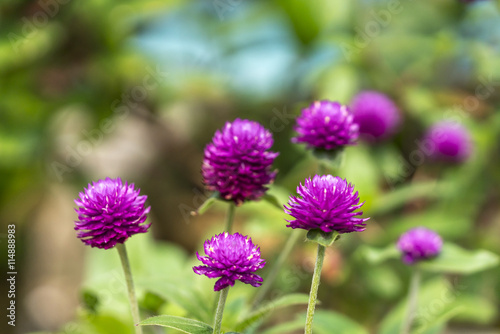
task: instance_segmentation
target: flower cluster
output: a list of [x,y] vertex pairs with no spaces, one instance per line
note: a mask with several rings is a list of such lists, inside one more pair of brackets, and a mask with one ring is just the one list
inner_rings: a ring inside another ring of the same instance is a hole
[[301,115],[297,118],[296,123],[295,130],[299,135],[291,139],[293,143],[305,143],[310,148],[327,150],[331,150],[348,145],[354,145],[359,135],[358,125],[353,120],[353,116],[349,111],[347,107],[337,102],[325,101],[316,101],[307,108],[302,111]]
[[402,258],[403,262],[410,265],[423,260],[430,259],[437,256],[440,252],[443,244],[441,237],[435,232],[429,229],[422,227],[418,227],[408,231],[402,235],[398,241],[397,246],[402,253]]
[[423,141],[429,148],[429,157],[434,160],[454,162],[458,163],[463,162],[468,159],[472,152],[472,145],[470,135],[466,128],[457,123],[447,121],[443,121],[435,124],[428,129],[424,137]]
[[138,233],[146,233],[151,224],[144,224],[151,207],[145,208],[145,202],[148,196],[139,196],[140,190],[134,190],[134,184],[122,183],[121,178],[113,179],[107,178],[104,180],[100,180],[88,186],[75,202],[79,207],[75,210],[78,214],[78,221],[75,222],[75,230],[79,231],[78,236],[84,243],[93,247],[108,249],[113,247],[118,243],[123,243],[131,236]]
[[274,142],[271,133],[258,123],[253,121],[237,119],[231,123],[226,123],[222,130],[216,132],[211,143],[205,149],[202,171],[204,182],[207,188],[212,191],[218,191],[224,199],[233,201],[238,205],[247,200],[255,200],[263,196],[267,189],[266,185],[273,183],[277,171],[272,170],[271,165],[279,153],[269,151]]
[[287,206],[285,205],[285,211],[296,219],[286,221],[290,224],[286,227],[306,229],[304,230],[319,229],[325,232],[337,231],[339,233],[361,232],[365,230],[365,222],[370,218],[357,218],[356,216],[362,215],[362,211],[357,211],[364,203],[359,203],[358,192],[354,192],[354,187],[345,180],[339,177],[334,177],[330,175],[316,175],[312,178],[305,179],[304,185],[300,184],[297,188],[297,192],[300,197],[291,196]]
[[362,91],[356,95],[350,105],[354,118],[354,122],[359,125],[359,131],[363,138],[369,141],[374,141],[384,139],[392,135],[396,130],[401,121],[401,116],[398,108],[390,98],[383,94],[375,91]]
[[260,248],[254,245],[251,239],[238,233],[232,234],[226,232],[217,235],[205,241],[204,248],[206,256],[200,256],[197,251],[197,258],[205,265],[192,267],[195,273],[201,275],[205,275],[210,278],[219,278],[215,284],[214,291],[218,291],[223,289],[228,286],[233,286],[236,280],[257,287],[261,285],[264,280],[253,272],[265,266],[265,260],[261,258]]

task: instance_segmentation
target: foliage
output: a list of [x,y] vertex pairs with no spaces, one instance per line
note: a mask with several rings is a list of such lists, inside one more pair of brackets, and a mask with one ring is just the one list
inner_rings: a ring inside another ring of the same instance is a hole
[[[237,228],[258,243],[269,263],[276,259],[290,232],[286,230],[282,206],[298,184],[318,170],[318,162],[305,148],[290,144],[295,116],[314,99],[332,99],[347,104],[359,90],[377,89],[392,97],[404,115],[404,123],[395,138],[373,145],[362,142],[342,152],[342,162],[322,163],[325,169],[355,184],[370,220],[364,234],[341,237],[326,256],[315,329],[320,334],[337,327],[339,333],[397,333],[405,306],[409,272],[400,262],[394,244],[401,233],[415,226],[425,226],[438,232],[447,241],[442,256],[421,265],[426,271],[418,305],[422,315],[416,330],[420,333],[438,333],[447,327],[498,328],[499,273],[499,154],[500,112],[499,1],[488,0],[467,4],[457,0],[400,1],[396,9],[383,0],[180,1],[135,0],[124,3],[109,0],[55,1],[57,7],[43,7],[44,1],[9,1],[0,3],[1,20],[0,53],[0,222],[19,224],[18,251],[37,260],[41,256],[29,242],[42,240],[33,224],[52,221],[52,229],[72,228],[70,220],[59,221],[59,204],[47,204],[55,188],[68,204],[82,186],[97,178],[110,164],[133,179],[150,195],[155,235],[136,235],[127,244],[144,320],[150,316],[189,318],[212,326],[215,297],[212,281],[193,274],[194,249],[200,249],[201,241],[221,229],[225,206],[211,197],[196,217],[189,214],[202,204],[194,201],[192,188],[202,189],[199,171],[203,148],[223,122],[239,117],[257,120],[274,133],[278,177],[264,200],[244,205],[237,210]],[[230,292],[223,324],[224,329],[252,333],[285,333],[300,330],[304,319],[303,293],[307,293],[312,270],[312,242],[298,246],[279,274],[267,301],[266,317],[248,326],[243,324],[261,313],[251,309],[254,288],[237,284]],[[133,333],[118,255],[113,251],[87,250],[80,305],[73,321],[60,326],[59,333]],[[431,123],[449,118],[467,126],[474,140],[473,158],[461,165],[432,164],[420,139]],[[127,100],[153,71],[159,85],[147,91],[146,98]],[[147,137],[146,144],[128,150],[115,143],[135,143]],[[130,160],[104,160],[121,152]],[[147,129],[134,138],[130,129]],[[89,153],[81,151],[83,141],[90,144]],[[26,325],[42,330],[32,318]],[[43,214],[45,208],[54,214],[49,220]],[[186,216],[179,205],[189,203]],[[143,326],[151,334],[154,326]]]

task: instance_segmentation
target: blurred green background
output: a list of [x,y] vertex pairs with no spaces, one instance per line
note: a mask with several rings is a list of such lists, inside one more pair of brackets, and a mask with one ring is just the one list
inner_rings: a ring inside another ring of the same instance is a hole
[[[374,0],[286,0],[268,1],[234,0],[132,0],[125,2],[106,0],[2,0],[0,7],[0,215],[2,252],[6,251],[6,224],[17,224],[17,332],[52,331],[63,333],[127,333],[130,329],[123,286],[118,261],[115,252],[87,249],[75,238],[73,200],[91,180],[119,176],[136,184],[148,196],[155,246],[146,241],[152,236],[134,236],[132,259],[138,278],[157,277],[156,283],[140,283],[142,307],[153,313],[187,314],[181,298],[171,297],[180,284],[209,299],[211,281],[194,277],[189,266],[205,238],[221,229],[225,206],[220,203],[203,216],[193,218],[187,214],[206,199],[199,170],[205,146],[224,122],[238,117],[257,120],[274,133],[279,174],[271,191],[284,202],[299,182],[315,172],[317,166],[304,148],[291,144],[294,120],[302,108],[315,99],[331,99],[347,104],[360,89],[376,89],[391,96],[404,114],[404,124],[395,138],[377,145],[363,144],[348,148],[345,165],[336,173],[354,183],[365,203],[365,215],[372,217],[365,232],[346,237],[327,255],[320,292],[321,309],[339,311],[371,332],[381,332],[381,322],[406,294],[409,270],[396,261],[377,266],[366,264],[357,251],[365,244],[382,247],[392,243],[409,227],[423,225],[435,229],[445,238],[469,249],[484,248],[500,254],[500,137],[500,2],[484,0],[468,4],[453,0],[392,1]],[[449,325],[450,333],[497,332],[499,328],[500,269],[465,277],[429,278],[429,292],[450,289],[465,308]],[[418,140],[429,125],[444,118],[460,122],[470,130],[475,146],[473,158],[463,165],[436,165],[417,155]],[[252,203],[237,210],[236,230],[251,235],[270,264],[288,236],[282,212],[265,203]],[[308,292],[315,247],[300,245],[281,274],[274,295],[292,291]],[[292,319],[285,313],[273,317],[274,323]],[[11,330],[3,319],[0,325],[2,334]],[[245,287],[239,287],[243,296],[253,291]],[[6,255],[0,266],[7,273]]]

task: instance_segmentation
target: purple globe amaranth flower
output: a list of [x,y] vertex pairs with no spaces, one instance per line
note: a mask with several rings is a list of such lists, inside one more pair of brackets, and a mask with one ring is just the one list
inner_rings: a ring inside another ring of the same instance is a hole
[[265,260],[261,258],[260,248],[254,245],[251,239],[238,233],[232,234],[226,232],[217,235],[205,241],[204,248],[206,256],[200,256],[197,251],[197,258],[205,265],[193,267],[193,271],[197,274],[206,276],[210,278],[219,278],[215,284],[214,291],[219,291],[229,286],[233,286],[236,280],[257,287],[261,285],[264,280],[253,272],[265,266]]
[[335,231],[339,233],[361,232],[365,230],[366,222],[370,218],[357,218],[356,216],[362,215],[363,211],[357,211],[364,203],[359,204],[358,192],[354,192],[354,187],[345,180],[339,177],[334,177],[330,175],[316,176],[306,179],[304,185],[300,184],[297,188],[297,192],[301,197],[290,196],[288,206],[285,205],[285,212],[296,219],[286,221],[290,224],[286,227],[306,229],[304,230],[320,229],[324,232],[331,232]]
[[108,249],[113,247],[118,243],[123,243],[131,236],[138,233],[146,233],[151,224],[144,224],[151,207],[145,208],[145,202],[148,196],[139,196],[140,190],[134,190],[134,184],[122,183],[121,178],[113,179],[107,178],[88,185],[84,192],[79,193],[79,198],[74,201],[78,206],[75,210],[78,214],[78,221],[75,222],[75,230],[79,231],[77,236],[87,245],[103,249]]
[[202,173],[206,187],[212,191],[218,191],[224,199],[233,201],[238,205],[247,200],[255,200],[264,195],[268,188],[266,186],[274,181],[277,172],[272,170],[273,160],[280,154],[269,150],[273,144],[272,134],[257,122],[246,120],[237,119],[230,123],[226,123],[224,127],[216,132],[211,143],[206,146],[202,168]]
[[353,122],[353,116],[349,111],[347,107],[337,102],[324,100],[314,102],[308,107],[302,110],[301,114],[297,119],[294,129],[299,135],[291,139],[293,143],[306,143],[308,148],[312,148],[326,150],[331,150],[342,147],[346,145],[354,145],[359,135],[358,125]]
[[422,227],[417,227],[406,232],[400,237],[397,243],[397,247],[402,253],[402,258],[403,262],[409,265],[416,263],[416,262],[436,257],[440,252],[442,248],[443,242],[440,236],[435,232],[429,229]]
[[401,117],[399,109],[389,97],[384,94],[374,91],[362,91],[355,96],[352,101],[350,106],[354,117],[354,122],[359,125],[359,131],[362,137],[369,141],[375,141],[387,138],[394,134],[401,121]]
[[447,121],[443,121],[435,124],[428,129],[420,146],[424,153],[428,155],[431,159],[458,163],[463,162],[469,158],[472,152],[472,143],[470,135],[467,129],[458,123]]

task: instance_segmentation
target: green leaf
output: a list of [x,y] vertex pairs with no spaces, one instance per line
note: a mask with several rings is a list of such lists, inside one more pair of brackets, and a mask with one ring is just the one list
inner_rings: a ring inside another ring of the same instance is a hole
[[[436,206],[426,210],[411,214],[397,216],[392,220],[392,224],[385,230],[385,236],[387,241],[392,240],[396,240],[402,234],[412,228],[423,226],[433,230],[447,240],[455,238],[455,239],[468,233],[470,227],[473,223],[473,219],[469,214],[458,212],[459,208],[453,208]],[[449,221],[453,221],[453,228],[450,228]]]
[[148,290],[167,300],[180,306],[196,319],[207,321],[211,318],[210,312],[211,312],[209,304],[194,290],[187,287],[180,288],[180,285],[167,282],[162,283],[155,281],[147,282],[147,281],[140,284],[145,287],[148,286]]
[[[335,312],[322,310],[317,310],[314,315],[314,328],[313,332],[316,334],[328,334],[332,333],[332,329],[335,328],[335,333],[342,334],[368,334],[368,331],[360,325],[347,317]],[[301,318],[305,324],[305,317]]]
[[457,315],[456,320],[485,325],[490,324],[495,318],[497,314],[497,307],[495,303],[483,297],[474,294],[469,294],[467,295],[459,295],[457,298],[457,303],[459,303],[461,307],[461,312]]
[[[100,314],[96,315],[90,315],[86,316],[84,322],[81,326],[77,326],[75,331],[72,333],[77,333],[78,331],[86,333],[104,334],[109,333],[116,333],[131,334],[134,332],[133,327],[133,323],[131,319],[123,320],[112,315],[106,314]],[[65,331],[70,333],[73,331],[69,330]]]
[[274,310],[294,305],[307,304],[309,296],[305,294],[291,294],[282,297],[263,306],[250,314],[242,320],[236,325],[235,330],[239,331],[243,331],[252,325],[270,315]]
[[379,265],[375,265],[363,266],[362,270],[359,274],[363,282],[363,284],[369,292],[373,294],[379,298],[390,299],[398,298],[401,294],[403,289],[402,278],[400,274],[393,270],[393,266],[386,264],[381,264]]
[[441,254],[435,258],[427,261],[422,261],[419,265],[423,270],[435,272],[440,272],[460,274],[471,274],[491,268],[498,265],[499,260],[498,255],[486,250],[480,250],[472,251],[466,250],[452,243],[446,243],[443,247]]
[[390,259],[395,259],[400,257],[401,253],[397,249],[394,244],[392,244],[384,248],[377,248],[371,247],[366,245],[361,247],[358,251],[358,255],[369,263],[375,265],[377,265]]
[[306,236],[307,241],[312,241],[324,246],[327,247],[333,244],[339,237],[339,233],[335,231],[327,233],[319,229],[312,229],[314,230],[309,230]]
[[[367,330],[357,323],[343,315],[332,311],[318,310],[314,313],[313,333],[318,334],[330,334],[333,332],[337,334],[368,334]],[[277,334],[288,333],[303,329],[305,324],[305,314],[302,314],[293,321],[275,326],[262,332],[261,334]]]
[[283,211],[283,205],[276,196],[272,195],[273,194],[266,193],[265,195],[261,197],[262,200],[272,205],[282,211]]
[[141,307],[148,310],[154,314],[158,314],[159,309],[165,304],[165,299],[155,294],[148,291],[144,294],[144,296],[140,302],[140,307]]
[[83,306],[87,309],[92,313],[96,312],[99,305],[99,299],[97,295],[91,291],[85,290],[82,293],[81,299],[82,299]]
[[[463,310],[457,297],[460,296],[462,287],[452,285],[442,277],[438,277],[423,284],[420,289],[418,295],[416,316],[414,321],[415,331],[412,333],[427,334],[433,334],[442,333],[442,330],[445,326],[446,322]],[[400,334],[401,322],[405,315],[407,306],[407,298],[405,298],[382,320],[378,333],[383,334]]]
[[300,321],[297,319],[290,322],[282,323],[267,329],[262,332],[261,334],[275,334],[290,333],[294,333],[299,330],[303,329],[305,325],[305,319],[304,321]]
[[[497,265],[499,261],[498,256],[490,251],[484,250],[468,251],[452,243],[445,243],[440,255],[433,259],[420,262],[419,267],[424,270],[434,272],[440,272],[462,274],[470,274],[491,268]],[[390,245],[385,248],[375,248],[368,246],[361,247],[358,251],[358,255],[371,264],[377,265],[387,260],[400,257],[400,253],[394,245]]]
[[414,332],[416,334],[422,334],[432,332],[434,331],[434,328],[442,328],[443,324],[445,324],[461,312],[461,306],[456,306],[442,313],[437,317],[430,322],[429,323],[425,323],[422,325],[416,328]]
[[211,326],[205,323],[195,320],[181,317],[165,315],[161,315],[146,319],[138,324],[142,326],[150,325],[154,325],[176,329],[185,333],[192,334],[212,334],[213,330]]
[[[232,289],[231,293],[231,297],[226,302],[224,309],[223,326],[224,328],[233,329],[239,321],[244,315],[248,315],[249,311],[247,301],[248,303],[248,295],[243,293],[247,290]],[[212,317],[216,310],[211,311]],[[213,303],[215,308],[217,305]]]
[[412,201],[419,198],[438,198],[446,194],[449,188],[448,183],[431,181],[429,182],[422,182],[414,183],[402,186],[394,190],[384,194],[374,199],[374,202],[370,210],[370,216],[378,215],[387,213],[399,208]]

